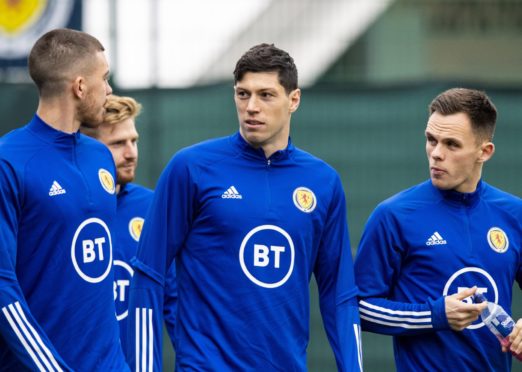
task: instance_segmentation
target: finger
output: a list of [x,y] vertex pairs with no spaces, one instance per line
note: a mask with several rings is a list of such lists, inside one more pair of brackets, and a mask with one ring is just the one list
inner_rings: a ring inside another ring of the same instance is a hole
[[471,287],[473,288],[468,288],[460,292],[455,294],[454,297],[459,300],[462,300],[468,297],[473,295],[476,292],[477,288],[476,286]]
[[476,315],[469,314],[465,315],[463,314],[459,314],[458,316],[449,321],[450,325],[451,328],[455,330],[460,331],[466,328],[475,322],[478,318],[478,316]]
[[516,354],[522,354],[522,342],[519,336],[511,343],[510,348],[510,350]]
[[477,316],[481,314],[483,310],[487,307],[487,302],[478,304],[474,303],[470,304],[453,298],[454,299],[448,299],[448,306],[450,306],[454,313],[460,313],[465,317],[470,315]]
[[483,312],[487,307],[488,303],[486,302],[481,302],[483,303],[475,304],[475,305],[479,314]]
[[509,337],[509,339],[511,343],[510,350],[517,354],[522,353],[522,319],[519,319]]

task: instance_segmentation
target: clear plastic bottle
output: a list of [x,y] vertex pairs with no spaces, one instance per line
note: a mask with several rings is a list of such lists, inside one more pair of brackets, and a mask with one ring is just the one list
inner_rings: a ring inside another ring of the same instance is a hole
[[[499,340],[502,345],[509,348],[510,342],[508,337],[515,325],[513,320],[500,305],[491,302],[487,302],[487,307],[481,314],[481,318],[483,322]],[[483,294],[479,293],[475,293],[473,297],[473,302],[478,303],[486,302],[487,300]],[[522,362],[522,354],[516,354],[512,351],[512,355]]]

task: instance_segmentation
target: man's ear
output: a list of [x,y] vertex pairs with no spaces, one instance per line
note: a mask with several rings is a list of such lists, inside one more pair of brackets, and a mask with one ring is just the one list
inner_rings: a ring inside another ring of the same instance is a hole
[[81,99],[85,97],[86,92],[85,91],[86,87],[85,85],[85,81],[82,76],[77,76],[74,80],[72,89],[73,93],[76,97]]
[[290,113],[291,113],[295,112],[298,108],[300,103],[301,94],[301,90],[298,88],[291,92],[289,96],[290,100],[290,105],[289,109]]
[[484,163],[490,159],[493,155],[495,151],[495,147],[493,143],[491,142],[484,142],[481,146],[480,151],[480,155],[478,161],[482,163]]

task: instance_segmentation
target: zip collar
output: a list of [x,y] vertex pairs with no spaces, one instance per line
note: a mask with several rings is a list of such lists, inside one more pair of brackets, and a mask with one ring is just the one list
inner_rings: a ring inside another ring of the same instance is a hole
[[267,159],[264,152],[262,148],[255,148],[250,145],[241,135],[239,131],[229,137],[231,142],[234,147],[236,147],[241,155],[242,156],[248,159],[261,161],[266,163],[268,159],[271,163],[285,160],[289,158],[295,149],[290,137],[288,139],[288,144],[286,148],[275,152]]
[[467,206],[473,206],[477,204],[480,200],[484,190],[483,181],[479,180],[475,191],[470,193],[464,193],[453,190],[442,190],[437,188],[430,182],[433,188],[436,189],[443,199],[454,204],[462,205]]
[[41,119],[36,113],[32,119],[27,126],[28,130],[44,141],[50,143],[57,145],[61,147],[71,147],[75,146],[80,139],[80,131],[71,134],[56,129],[52,127]]

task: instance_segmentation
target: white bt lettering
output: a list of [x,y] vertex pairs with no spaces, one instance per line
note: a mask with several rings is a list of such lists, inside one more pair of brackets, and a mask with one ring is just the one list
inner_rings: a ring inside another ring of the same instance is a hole
[[126,295],[127,289],[130,285],[130,281],[121,279],[122,280],[118,280],[114,281],[114,300],[118,300],[122,302],[126,302]]
[[106,241],[104,237],[101,237],[94,240],[87,239],[82,241],[83,255],[83,263],[89,263],[93,262],[96,258],[95,245],[97,246],[98,250],[98,256],[100,261],[104,261],[103,245]]
[[258,244],[254,244],[254,266],[261,267],[265,267],[269,264],[269,260],[268,256],[269,250],[267,246]]
[[254,266],[261,267],[265,267],[269,265],[270,261],[270,251],[274,252],[274,268],[280,268],[280,254],[285,251],[285,247],[279,246],[270,246],[270,250],[267,246],[259,244],[254,244]]
[[239,251],[239,260],[241,268],[248,279],[257,285],[266,288],[277,288],[284,284],[291,276],[293,271],[295,258],[295,248],[291,237],[286,231],[279,227],[274,225],[261,225],[254,228],[247,233],[243,239]]
[[104,221],[98,218],[93,217],[85,220],[78,226],[72,240],[71,247],[71,259],[75,270],[81,278],[90,283],[99,283],[105,279],[111,272],[112,262],[112,244],[110,230]]

